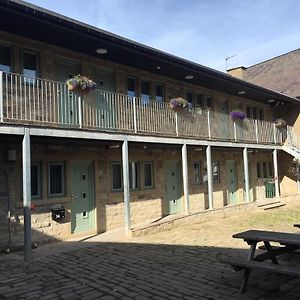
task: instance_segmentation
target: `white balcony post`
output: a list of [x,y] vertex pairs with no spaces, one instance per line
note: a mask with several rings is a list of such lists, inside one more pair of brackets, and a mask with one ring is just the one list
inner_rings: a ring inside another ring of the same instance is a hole
[[245,188],[246,202],[250,202],[250,196],[249,189],[250,191],[249,182],[249,178],[248,161],[248,149],[245,147],[243,150],[243,158],[244,168],[244,172]]
[[176,136],[178,137],[179,136],[178,121],[178,115],[176,111],[175,113],[175,122]]
[[210,109],[207,109],[207,115],[208,129],[208,138],[211,139],[211,126],[210,113]]
[[234,131],[234,140],[237,141],[237,133],[236,122],[234,119],[233,123]]
[[299,195],[300,192],[300,167],[298,159],[297,158],[296,164],[296,168],[297,184],[297,191]]
[[276,133],[276,129],[277,129],[275,124],[274,122],[273,127],[274,140],[274,144],[278,143],[277,142]]
[[274,149],[273,152],[273,161],[274,169],[275,185],[275,193],[276,197],[279,197],[280,196],[279,187],[278,169],[278,164],[277,153],[277,149]]
[[206,149],[206,155],[207,173],[208,193],[209,209],[212,209],[213,207],[213,175],[211,155],[211,145],[208,145]]
[[24,259],[26,262],[30,260],[31,254],[31,243],[32,245],[31,238],[31,169],[30,146],[30,137],[29,128],[25,128],[23,140],[22,145],[22,163],[23,169],[22,167],[23,173],[23,198],[24,220]]
[[136,97],[133,97],[133,112],[134,116],[133,114],[134,124],[134,133],[137,133],[137,117],[136,102]]
[[3,123],[3,71],[0,71],[0,122]]
[[256,118],[255,122],[255,126],[256,140],[257,144],[259,142],[258,129],[258,121]]
[[82,103],[82,98],[80,94],[78,97],[78,114],[79,128],[82,128],[83,118]]
[[129,170],[128,149],[128,144],[127,137],[125,137],[122,147],[122,153],[123,173],[123,179],[124,195],[124,199],[125,229],[125,235],[129,235],[131,231],[131,224],[130,201],[130,197],[129,176]]
[[189,214],[190,210],[189,195],[188,176],[188,172],[187,153],[187,146],[185,143],[182,147],[182,162],[183,180],[184,195],[185,209],[185,213],[188,214]]

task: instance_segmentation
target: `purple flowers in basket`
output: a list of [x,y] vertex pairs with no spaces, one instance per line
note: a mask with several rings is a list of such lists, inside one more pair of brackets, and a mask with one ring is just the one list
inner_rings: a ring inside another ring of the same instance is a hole
[[174,98],[170,100],[170,106],[174,111],[178,111],[183,110],[183,109],[188,110],[192,108],[192,104],[190,103],[185,99],[181,97],[177,97],[179,98]]
[[86,92],[96,88],[96,83],[92,80],[85,76],[79,74],[71,78],[66,81],[66,84],[69,90],[72,91],[79,92],[86,91]]
[[244,120],[246,118],[246,114],[242,111],[240,110],[235,110],[231,111],[230,115],[232,119],[239,119]]

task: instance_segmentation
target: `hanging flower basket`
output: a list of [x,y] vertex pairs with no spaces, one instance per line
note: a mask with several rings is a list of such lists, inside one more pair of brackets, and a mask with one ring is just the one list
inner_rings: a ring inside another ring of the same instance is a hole
[[238,119],[243,120],[246,118],[246,114],[242,111],[238,110],[234,110],[232,111],[231,111],[230,115],[233,120],[234,120]]
[[75,76],[74,77],[67,80],[66,83],[68,90],[77,93],[87,93],[96,88],[96,83],[87,77],[79,74]]
[[179,98],[174,98],[170,100],[170,105],[171,109],[177,112],[185,110],[187,111],[188,110],[191,108],[191,104],[185,99],[181,97],[177,97]]
[[287,125],[285,120],[279,118],[274,121],[276,122],[274,122],[276,127],[279,128],[285,128],[286,126]]

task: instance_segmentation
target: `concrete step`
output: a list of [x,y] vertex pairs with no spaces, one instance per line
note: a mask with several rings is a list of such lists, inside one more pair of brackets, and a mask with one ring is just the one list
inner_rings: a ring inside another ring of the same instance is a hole
[[265,204],[261,206],[257,206],[260,208],[264,210],[266,210],[278,208],[286,205],[284,204],[286,203],[282,203],[279,201],[275,202],[274,202],[267,204]]
[[270,199],[268,200],[262,200],[258,202],[257,203],[257,207],[261,207],[268,206],[268,205],[281,203],[280,200],[274,200]]

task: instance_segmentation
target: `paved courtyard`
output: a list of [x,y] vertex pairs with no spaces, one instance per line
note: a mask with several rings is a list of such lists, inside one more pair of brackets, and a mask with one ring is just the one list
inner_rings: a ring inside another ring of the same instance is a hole
[[151,299],[155,300],[168,299],[292,299],[300,299],[300,279],[282,275],[277,275],[261,272],[253,272],[246,293],[242,295],[238,292],[242,274],[238,272],[233,272],[229,266],[223,264],[219,261],[222,257],[231,256],[247,256],[248,246],[242,241],[231,239],[232,234],[250,228],[300,232],[291,225],[300,220],[300,207],[285,207],[274,211],[253,213],[202,223],[189,225],[168,231],[145,236],[121,240],[114,238],[98,236],[82,242],[68,242],[42,246],[33,251],[33,262],[27,269],[24,265],[22,253],[16,253],[8,255],[0,254],[0,299],[134,299],[138,300]]

